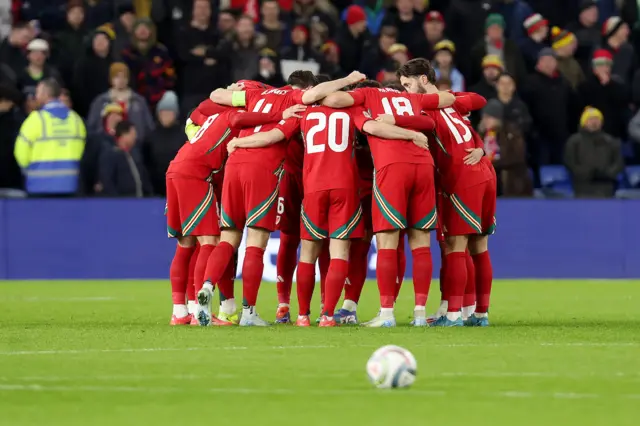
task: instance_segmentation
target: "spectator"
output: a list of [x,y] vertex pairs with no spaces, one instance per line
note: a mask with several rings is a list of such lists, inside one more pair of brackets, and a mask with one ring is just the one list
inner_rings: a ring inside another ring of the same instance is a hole
[[435,84],[439,91],[447,91],[452,90],[452,84],[451,80],[445,77],[441,77],[441,78],[437,80]]
[[602,130],[603,116],[601,112],[595,108],[587,107],[582,114],[578,133],[572,135],[568,140],[565,153],[565,163],[571,174],[575,196],[582,198],[610,198],[614,196],[618,174],[623,171],[624,165],[620,142]]
[[252,80],[259,81],[273,87],[281,87],[285,85],[285,82],[282,76],[277,55],[272,49],[265,48],[260,51],[259,66],[258,74],[252,78]]
[[266,46],[275,52],[279,51],[284,47],[289,46],[291,42],[288,26],[280,19],[280,7],[277,0],[263,0],[261,7],[261,11],[262,19],[257,28],[257,31],[265,35],[266,39]]
[[563,163],[562,158],[565,143],[569,135],[569,129],[574,122],[573,110],[575,103],[571,88],[564,78],[557,72],[557,61],[553,49],[547,48],[541,50],[535,72],[531,74],[523,86],[523,98],[529,107],[537,133],[535,142],[529,146],[532,150],[531,154],[534,164],[559,164]]
[[382,25],[390,25],[396,27],[398,31],[398,42],[407,46],[413,52],[415,45],[420,44],[422,31],[423,18],[414,9],[413,0],[395,0],[395,8],[391,8],[385,17]]
[[393,82],[397,82],[398,78],[396,74],[396,70],[398,69],[398,65],[393,59],[389,58],[384,64],[382,68],[376,76],[376,81],[385,84],[389,84]]
[[566,30],[562,30],[557,27],[553,27],[551,34],[551,44],[556,54],[556,58],[558,62],[558,70],[562,76],[566,79],[574,91],[585,79],[585,75],[579,63],[574,57],[577,47],[577,40],[574,34]]
[[389,56],[396,64],[396,68],[397,68],[405,64],[409,59],[408,49],[405,45],[398,43],[391,45],[388,51]]
[[85,117],[88,115],[91,102],[99,95],[109,89],[109,71],[110,67],[113,62],[112,43],[115,35],[109,26],[101,26],[92,34],[91,43],[86,48],[85,52],[79,56],[79,59],[75,66],[73,83],[71,85],[72,90],[71,95],[77,111],[81,116]]
[[497,78],[504,70],[504,65],[501,59],[495,55],[486,55],[482,62],[482,79],[468,90],[477,93],[488,99],[494,98],[496,95],[496,89],[495,87]]
[[87,126],[90,132],[100,132],[103,127],[102,118],[102,112],[107,104],[116,103],[122,107],[125,118],[135,125],[138,136],[143,140],[146,136],[154,127],[153,119],[148,106],[144,98],[140,95],[132,91],[129,86],[129,70],[125,63],[113,63],[109,70],[109,80],[112,88],[95,98],[91,105],[87,119]]
[[132,74],[135,78],[132,85],[138,93],[146,99],[152,110],[164,94],[164,92],[173,88],[175,84],[175,71],[173,62],[165,46],[157,43],[154,24],[148,19],[140,19],[133,25],[131,45],[122,52],[123,61],[127,64]]
[[110,26],[114,32],[115,36],[113,43],[113,51],[116,56],[115,59],[120,60],[121,58],[121,54],[130,43],[133,27],[136,20],[135,11],[133,5],[126,3],[118,4],[117,13],[117,20],[113,23]]
[[64,29],[55,35],[53,46],[53,62],[57,64],[58,69],[65,86],[70,87],[73,80],[74,65],[78,58],[82,56],[85,47],[84,43],[88,32],[84,24],[85,16],[84,5],[82,0],[70,0],[67,5],[66,20]]
[[591,68],[591,59],[592,53],[601,40],[601,35],[599,25],[598,27],[599,16],[597,0],[581,0],[578,19],[568,25],[567,29],[576,35],[578,46],[575,56],[585,72]]
[[397,42],[397,29],[392,26],[384,26],[381,30],[378,39],[378,43],[371,47],[365,54],[359,69],[370,78],[374,78],[381,69],[388,58],[388,49]]
[[292,44],[286,47],[281,50],[281,59],[288,60],[292,60],[306,62],[316,62],[320,63],[321,59],[319,53],[312,48],[309,41],[309,30],[305,25],[299,24],[294,26],[291,32],[291,36]]
[[26,47],[34,37],[32,29],[28,23],[18,22],[13,25],[13,26],[9,35],[0,45],[0,62],[8,65],[16,75],[22,72],[28,63],[23,52]]
[[27,46],[28,56],[28,65],[18,74],[17,78],[18,88],[22,91],[23,95],[26,99],[25,109],[28,114],[36,108],[37,102],[35,95],[37,85],[42,81],[49,78],[53,78],[60,82],[60,75],[56,69],[47,64],[47,60],[49,52],[49,45],[44,39],[34,39]]
[[500,118],[505,122],[511,122],[517,125],[523,135],[527,135],[531,127],[532,119],[527,106],[516,93],[516,83],[514,78],[511,74],[505,73],[501,73],[496,82],[497,97],[495,98],[501,103],[503,110],[503,116]]
[[[447,28],[453,29],[450,35],[451,40],[456,44],[461,62],[459,65],[466,76],[471,66],[469,59],[472,46],[482,37],[485,21],[488,14],[488,2],[475,0],[451,0],[445,15]],[[521,19],[518,24],[521,25],[522,21]]]
[[452,83],[452,90],[455,92],[463,92],[465,89],[465,83],[463,75],[455,66],[454,61],[455,47],[454,43],[449,40],[443,40],[434,45],[434,52],[435,74],[437,79],[444,77],[449,78]]
[[468,81],[475,83],[481,79],[482,69],[481,64],[485,56],[490,55],[494,55],[500,58],[504,65],[507,71],[511,73],[516,79],[522,82],[526,76],[526,66],[522,55],[516,43],[512,40],[504,37],[505,20],[500,14],[490,14],[485,21],[485,34],[484,39],[478,41],[473,47],[471,51],[471,64]]
[[[357,0],[353,1],[344,1],[345,5],[339,8],[344,10],[351,4],[362,6],[366,12],[368,17],[367,22],[370,33],[375,36],[378,36],[383,26],[383,22],[387,12],[386,5],[384,0]],[[337,6],[337,1],[332,2]],[[345,14],[343,10],[343,20]]]
[[321,24],[326,27],[326,30],[329,37],[334,37],[336,34],[336,27],[335,22],[337,21],[338,17],[337,11],[330,1],[326,0],[294,0],[292,12],[294,22],[301,22],[308,26],[312,26],[315,24]]
[[341,78],[346,75],[340,66],[340,50],[338,45],[334,42],[330,40],[323,45],[320,50],[323,55],[323,60],[322,64],[321,73],[329,75],[333,79]]
[[506,32],[509,38],[513,40],[520,46],[529,38],[526,29],[526,25],[522,25],[534,12],[527,2],[523,0],[498,0],[494,2],[493,12],[500,13],[505,19],[507,25],[506,28]]
[[103,190],[103,186],[99,179],[99,168],[100,156],[103,151],[110,149],[115,146],[115,128],[117,124],[123,120],[124,111],[121,105],[116,103],[112,103],[104,106],[101,113],[103,128],[98,132],[90,133],[87,139],[87,143],[85,149],[80,165],[81,189],[81,194],[88,195],[100,194]]
[[640,110],[638,110],[630,121],[628,125],[628,133],[629,137],[633,143],[632,147],[634,155],[635,162],[640,161]]
[[229,9],[221,10],[218,17],[217,27],[217,31],[219,36],[222,40],[230,41],[233,39],[235,30],[237,23],[237,18],[235,14]]
[[[16,160],[26,178],[25,185],[28,194],[38,196],[72,196],[78,191],[79,181],[79,166],[85,146],[86,130],[81,118],[75,113],[58,100],[61,93],[61,87],[56,80],[50,78],[42,80],[38,85],[35,98],[42,109],[30,113],[22,125],[15,145],[14,152]],[[55,136],[56,143],[49,142]]]
[[346,12],[346,16],[345,23],[340,30],[336,41],[340,49],[340,63],[343,70],[348,73],[358,69],[359,65],[362,63],[363,53],[370,49],[371,44],[370,35],[367,28],[367,19],[365,11],[359,6],[350,6]]
[[103,187],[102,194],[108,196],[141,198],[152,194],[152,187],[138,150],[134,149],[137,137],[135,126],[130,122],[125,120],[117,124],[115,136],[115,145],[103,151],[100,156],[99,173],[99,180]]
[[85,6],[85,22],[88,28],[97,28],[113,20],[114,16],[114,6],[111,1],[105,0],[87,0]]
[[145,162],[153,188],[154,195],[166,196],[166,188],[165,175],[170,162],[171,162],[185,141],[184,128],[179,122],[178,98],[174,92],[168,91],[157,105],[157,113],[158,124],[154,130],[148,136],[143,145],[143,150]]
[[23,181],[20,169],[14,156],[14,146],[22,123],[24,119],[18,107],[20,99],[20,94],[14,87],[10,86],[0,85],[0,128],[3,130],[0,133],[0,188],[5,189],[9,188],[16,189],[23,189]]
[[252,18],[248,16],[242,16],[237,20],[235,36],[225,49],[230,49],[234,60],[231,62],[231,77],[232,81],[236,81],[244,79],[249,79],[258,74],[260,51],[266,46],[266,37],[262,34],[255,32],[254,25]]
[[421,37],[420,46],[414,46],[416,56],[422,57],[430,59],[433,58],[433,51],[435,44],[444,39],[445,22],[441,13],[437,11],[430,11],[425,17],[423,27],[424,38]]
[[227,71],[228,65],[228,59],[217,49],[218,39],[211,22],[211,6],[208,0],[195,0],[193,4],[192,19],[188,26],[181,28],[177,43],[179,47],[178,51],[181,67],[181,110],[186,113],[195,107],[217,87],[226,84],[230,78]]
[[580,107],[590,106],[599,110],[603,116],[604,122],[603,131],[618,139],[626,136],[628,113],[626,113],[630,98],[627,88],[619,81],[619,77],[612,74],[612,62],[613,58],[610,52],[604,49],[599,49],[594,52],[592,64],[592,73],[578,89]]
[[548,45],[547,39],[549,34],[548,20],[544,19],[538,12],[528,17],[523,24],[527,32],[527,38],[520,39],[519,43],[519,47],[523,54],[525,61],[529,70],[535,69],[540,51]]
[[624,84],[630,87],[635,72],[638,68],[638,61],[632,45],[628,41],[630,29],[628,25],[622,21],[620,17],[615,16],[606,20],[603,26],[603,38],[605,42],[605,49],[609,50],[613,57],[612,74],[619,77]]
[[71,99],[69,90],[65,88],[61,89],[61,94],[59,98],[59,99],[67,108],[72,109],[73,109],[73,103]]
[[485,154],[493,163],[498,179],[498,194],[507,197],[530,197],[532,193],[532,184],[527,167],[526,156],[526,146],[522,132],[515,123],[502,120],[505,115],[502,104],[497,99],[491,99],[482,111],[482,120],[479,126],[479,131],[484,143]]

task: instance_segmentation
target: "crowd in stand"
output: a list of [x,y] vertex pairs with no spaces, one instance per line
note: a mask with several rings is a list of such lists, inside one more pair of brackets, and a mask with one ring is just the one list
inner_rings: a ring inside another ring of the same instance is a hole
[[320,72],[337,78],[357,69],[381,83],[396,80],[395,69],[412,57],[425,57],[435,62],[439,88],[477,92],[489,100],[485,109],[470,116],[500,176],[500,192],[506,196],[529,196],[540,183],[539,167],[546,164],[566,165],[577,196],[613,197],[625,165],[640,163],[640,63],[636,55],[640,46],[639,3],[635,0],[371,0],[340,1],[312,0],[134,0],[0,0],[1,22],[10,22],[0,47],[0,188],[24,189],[25,165],[14,159],[15,144],[26,116],[44,106],[35,89],[41,82],[55,80],[60,87],[59,100],[83,118],[86,129],[86,145],[77,166],[79,176],[78,193],[87,196],[164,196],[165,169],[184,141],[184,116],[213,90],[240,79],[254,79],[276,87],[284,84],[285,62],[314,67]]

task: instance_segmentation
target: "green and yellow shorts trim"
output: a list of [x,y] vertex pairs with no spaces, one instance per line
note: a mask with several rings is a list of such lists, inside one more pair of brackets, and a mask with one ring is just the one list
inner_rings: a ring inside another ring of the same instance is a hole
[[303,232],[301,236],[305,239],[315,240],[314,241],[326,239],[329,237],[329,232],[315,224],[313,222],[303,207],[301,210],[301,223]]
[[495,197],[492,199],[486,199],[487,196],[491,198],[492,194],[484,194],[481,188],[472,188],[464,190],[458,193],[448,194],[443,194],[441,201],[442,210],[440,219],[446,232],[446,235],[490,235],[494,233],[496,229],[495,206]]
[[181,227],[181,232],[183,236],[189,236],[197,227],[203,219],[205,217],[215,201],[213,186],[209,184],[209,188],[205,196],[202,200],[196,207],[190,215],[182,222]]
[[[353,238],[360,238],[362,233],[363,232],[359,232],[358,235],[354,235],[355,232],[359,227],[362,221],[363,215],[363,210],[361,205],[359,205],[354,213],[345,224],[340,226],[336,229],[331,232],[330,237],[332,239],[346,240]],[[331,227],[331,217],[330,219],[330,229]]]
[[[377,209],[389,226],[385,229],[405,229],[407,226],[407,221],[403,214],[395,208],[388,199],[382,192],[379,186],[374,173],[373,196],[374,202]],[[374,228],[376,228],[376,223],[381,222],[378,220],[374,222]],[[380,226],[377,227],[379,231]]]

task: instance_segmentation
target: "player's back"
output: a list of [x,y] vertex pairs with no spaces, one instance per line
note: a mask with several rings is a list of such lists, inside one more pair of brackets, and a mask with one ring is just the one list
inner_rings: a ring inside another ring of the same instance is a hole
[[354,121],[351,115],[352,109],[335,109],[324,106],[315,105],[308,107],[300,122],[300,126],[305,146],[303,172],[303,180],[305,193],[334,189],[357,189],[357,168],[354,153],[355,129]]
[[210,115],[194,136],[182,146],[170,164],[166,176],[179,176],[206,179],[214,172],[221,169],[227,157],[227,145],[230,140],[237,136],[239,132],[228,126],[232,115],[240,113],[237,108],[228,107],[218,113]]
[[[381,114],[400,116],[407,115],[412,116],[420,114],[423,108],[421,95],[416,95],[389,88],[374,88],[366,87],[350,92],[354,98],[356,104],[362,104],[369,112],[374,119]],[[413,163],[422,163],[433,164],[433,159],[429,151],[421,148],[410,141],[402,140],[388,140],[369,136],[369,143],[375,166],[378,171],[387,164],[404,162]]]

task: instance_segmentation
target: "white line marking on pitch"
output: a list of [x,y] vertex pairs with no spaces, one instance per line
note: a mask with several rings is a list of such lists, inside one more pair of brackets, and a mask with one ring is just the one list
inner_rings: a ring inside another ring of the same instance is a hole
[[58,297],[11,297],[1,298],[0,301],[4,302],[8,301],[13,302],[91,302],[110,301],[119,300],[115,297],[103,296],[97,296],[95,297],[64,297],[66,298]]
[[[298,389],[270,388],[266,389],[254,388],[206,388],[202,390],[209,393],[274,395],[273,394],[289,395],[293,394],[330,395],[375,395],[375,391],[382,395],[397,395],[402,397],[411,396],[445,396],[462,395],[458,392],[452,392],[437,390],[409,390],[402,392],[355,389]],[[58,392],[104,392],[143,393],[147,394],[154,393],[184,393],[184,388],[159,387],[107,386],[54,386],[35,384],[0,384],[0,391]],[[547,393],[540,393],[516,391],[502,391],[481,394],[487,396],[501,398],[537,398],[570,399],[574,400],[583,399],[592,399],[616,397],[626,399],[639,399],[640,395],[636,394],[620,394],[566,393],[559,392]]]

